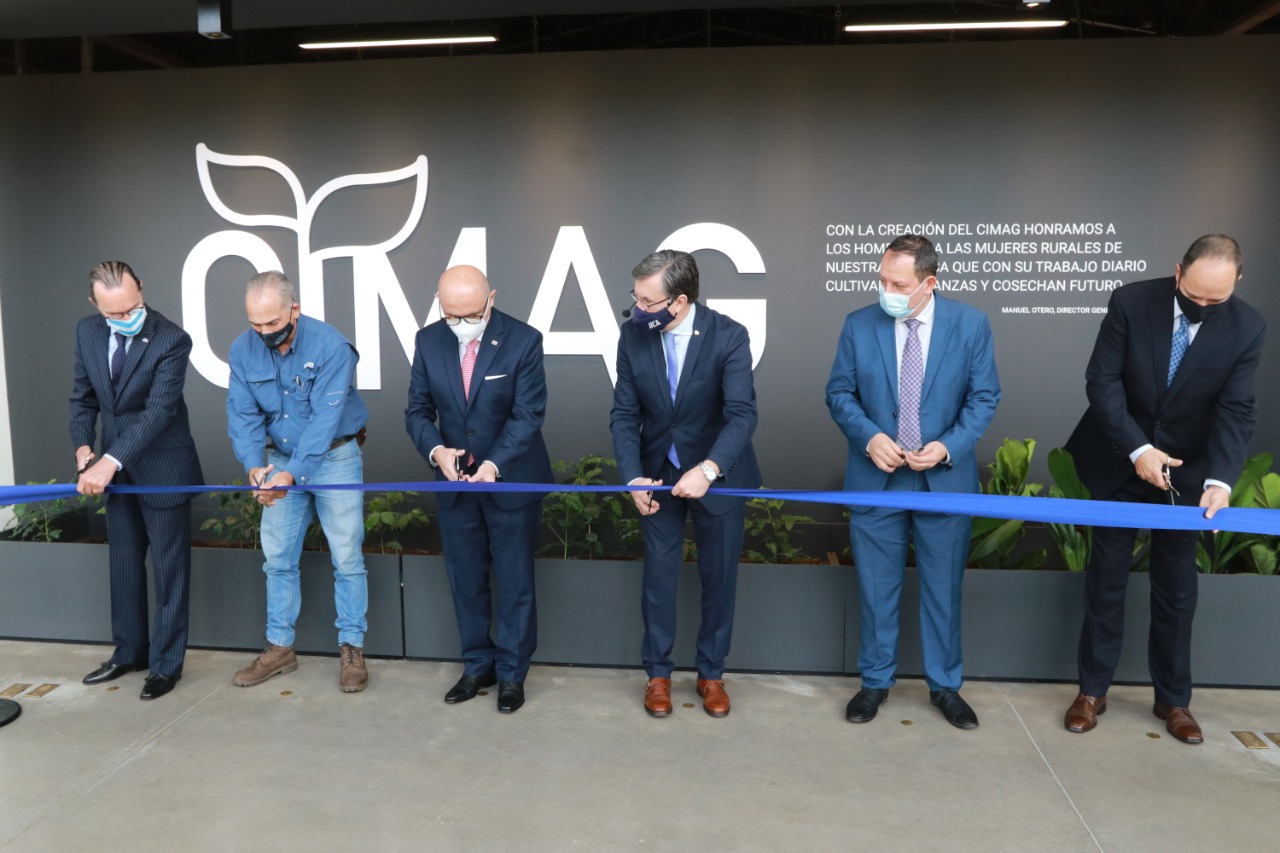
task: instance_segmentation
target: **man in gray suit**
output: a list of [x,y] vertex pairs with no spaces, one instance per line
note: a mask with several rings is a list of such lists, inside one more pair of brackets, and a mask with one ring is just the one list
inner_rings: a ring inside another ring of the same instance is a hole
[[[81,495],[101,495],[109,484],[160,486],[204,484],[203,475],[190,430],[183,393],[191,339],[181,328],[144,304],[140,279],[120,260],[100,263],[89,273],[90,300],[98,310],[77,325],[73,392],[70,401],[70,430]],[[109,495],[107,499],[112,627],[115,649],[110,660],[82,680],[97,685],[136,670],[150,670],[139,698],[151,700],[171,691],[182,673],[188,629],[188,595],[190,571],[190,502],[194,494]],[[149,633],[145,559],[149,546],[154,570],[155,614]],[[101,458],[94,453],[98,419],[102,424]]]

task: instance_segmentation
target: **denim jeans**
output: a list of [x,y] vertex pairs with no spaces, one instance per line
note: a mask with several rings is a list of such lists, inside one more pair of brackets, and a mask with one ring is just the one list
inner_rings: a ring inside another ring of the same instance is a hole
[[[363,647],[368,600],[367,577],[362,550],[364,534],[363,492],[354,490],[292,490],[263,511],[261,531],[267,581],[267,617],[266,640],[274,646],[293,646],[295,639],[295,627],[301,604],[299,561],[306,531],[314,515],[318,517],[331,552],[335,580],[334,593],[337,616],[338,642]],[[363,483],[362,451],[353,440],[329,451],[311,479],[314,484]],[[274,471],[287,470],[289,458],[271,450],[267,459]]]

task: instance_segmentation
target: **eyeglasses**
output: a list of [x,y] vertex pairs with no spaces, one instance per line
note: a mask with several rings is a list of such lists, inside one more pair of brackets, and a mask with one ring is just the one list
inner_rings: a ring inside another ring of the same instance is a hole
[[633,290],[629,294],[634,304],[646,311],[652,311],[654,307],[665,302],[668,305],[674,302],[677,297],[673,297],[665,299],[661,299],[650,301],[643,301],[637,297]]
[[447,325],[452,326],[456,326],[463,322],[469,325],[476,325],[483,321],[490,305],[490,301],[486,301],[485,308],[476,314],[465,316],[458,316],[442,315],[442,318]]
[[141,303],[130,310],[123,312],[101,312],[106,319],[118,321],[127,321],[137,314],[144,307]]

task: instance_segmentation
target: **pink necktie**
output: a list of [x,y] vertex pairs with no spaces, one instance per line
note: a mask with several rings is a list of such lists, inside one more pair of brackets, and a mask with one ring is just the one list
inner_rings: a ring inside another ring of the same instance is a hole
[[476,362],[479,343],[479,339],[469,342],[466,346],[466,350],[461,362],[462,379],[464,388],[464,395],[469,401],[469,393],[472,376]]

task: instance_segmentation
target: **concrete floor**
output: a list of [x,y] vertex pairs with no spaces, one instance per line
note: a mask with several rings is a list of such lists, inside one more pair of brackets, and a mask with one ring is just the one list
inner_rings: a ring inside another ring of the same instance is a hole
[[901,681],[875,722],[853,726],[842,717],[856,680],[819,676],[729,675],[733,713],[719,721],[700,710],[691,673],[677,673],[672,718],[652,720],[641,709],[641,672],[536,666],[527,681],[528,705],[515,715],[498,715],[492,694],[454,707],[441,700],[460,672],[459,664],[370,660],[371,687],[361,695],[338,692],[336,657],[303,656],[299,670],[252,688],[233,688],[229,678],[253,655],[192,650],[177,690],[155,702],[139,702],[142,673],[90,688],[79,680],[107,656],[106,647],[0,641],[0,692],[16,682],[60,685],[43,697],[18,696],[24,715],[0,731],[0,849],[7,851],[468,850],[599,850],[1270,851],[1280,849],[1280,746],[1247,750],[1230,731],[1280,732],[1280,691],[1201,689],[1192,704],[1208,740],[1195,748],[1172,740],[1150,712],[1150,688],[1115,687],[1098,729],[1086,736],[1067,733],[1060,720],[1075,691],[1072,685],[972,682],[962,691],[982,721],[977,731],[953,730],[930,705],[922,682]]

